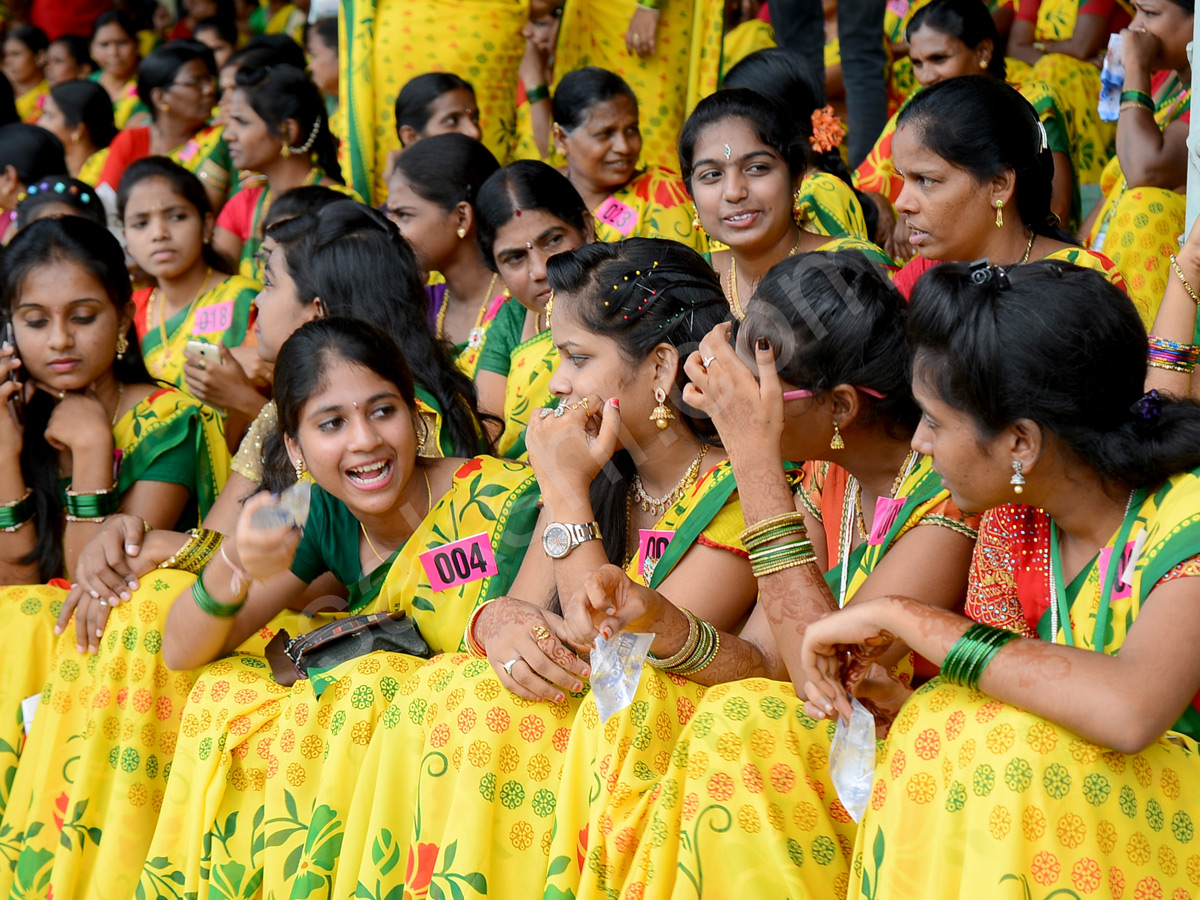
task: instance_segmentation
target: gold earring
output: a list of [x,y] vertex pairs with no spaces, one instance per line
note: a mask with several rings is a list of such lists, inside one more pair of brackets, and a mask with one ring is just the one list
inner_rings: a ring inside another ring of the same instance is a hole
[[128,349],[128,340],[124,334],[119,334],[116,341],[116,355],[117,359],[123,359]]
[[299,482],[303,476],[306,470],[306,466],[303,458],[299,458],[294,462],[294,466],[296,481]]
[[466,228],[461,226],[455,231],[457,235],[460,240],[465,238],[466,234]]
[[692,225],[695,232],[700,232],[704,229],[698,217],[698,212],[693,205],[693,214]]
[[285,142],[281,147],[279,153],[281,158],[287,159],[292,155],[289,145]]
[[649,416],[649,420],[655,422],[656,426],[661,430],[667,429],[669,421],[675,418],[670,409],[665,405],[666,393],[661,387],[654,390],[654,396],[657,402],[657,405]]
[[1010,485],[1012,485],[1015,494],[1019,494],[1023,493],[1025,482],[1022,470],[1022,463],[1018,460],[1013,460],[1011,465],[1014,470],[1010,480]]
[[161,106],[161,110],[164,112],[169,112],[171,108],[170,108],[169,104],[165,103],[164,102]]
[[794,194],[792,212],[794,221],[797,226],[801,226],[805,218],[804,210],[801,199],[801,194],[798,188]]
[[840,450],[844,449],[845,445],[844,441],[840,433],[838,423],[834,418],[833,423],[834,434],[830,442],[830,449],[835,450]]
[[996,211],[995,226],[998,228],[1002,227],[1004,222],[1002,210],[1004,203],[1002,200],[996,200]]

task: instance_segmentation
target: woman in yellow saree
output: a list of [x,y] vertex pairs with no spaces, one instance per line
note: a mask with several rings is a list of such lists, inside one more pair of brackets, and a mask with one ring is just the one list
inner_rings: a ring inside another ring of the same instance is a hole
[[195,41],[173,41],[150,54],[138,67],[138,92],[150,109],[151,123],[145,126],[125,128],[112,140],[96,187],[106,185],[114,192],[118,192],[124,171],[136,160],[152,155],[169,156],[202,179],[213,209],[219,209],[227,196],[234,168],[221,128],[209,123],[216,100],[217,71],[211,50]]
[[846,132],[840,121],[833,117],[831,107],[818,107],[806,74],[794,55],[777,47],[753,53],[731,69],[722,84],[725,89],[748,88],[793,111],[801,136],[811,147],[812,161],[795,193],[793,208],[796,217],[811,230],[834,238],[848,237],[870,242],[875,232],[876,214],[873,207],[861,205],[867,200],[858,196],[839,149]]
[[502,163],[508,161],[515,138],[515,84],[524,46],[520,31],[530,17],[529,0],[440,0],[417,3],[410,0],[350,0],[340,5],[339,54],[339,107],[347,112],[348,181],[362,197],[381,203],[386,196],[385,165],[390,153],[399,148],[394,109],[399,89],[413,77],[434,71],[450,72],[468,80],[475,88],[483,142]]
[[895,265],[877,245],[853,238],[830,238],[817,232],[804,220],[797,221],[796,195],[811,164],[811,150],[785,109],[747,88],[720,91],[700,102],[680,137],[680,161],[686,184],[694,199],[698,220],[711,237],[729,248],[712,252],[710,262],[718,273],[736,319],[745,317],[744,297],[747,301],[768,271],[783,259],[816,250],[855,250],[889,272]]
[[[142,516],[152,527],[191,526],[211,505],[227,474],[229,462],[215,417],[180,391],[155,387],[138,354],[123,253],[105,229],[80,217],[35,221],[7,250],[5,297],[8,306],[22,305],[2,354],[5,403],[0,427],[4,448],[4,500],[0,512],[0,584],[0,625],[9,640],[0,677],[0,823],[3,818],[23,740],[22,721],[32,722],[32,713],[20,714],[22,701],[40,691],[49,671],[55,620],[65,596],[63,577],[75,579],[79,553],[105,517],[120,510]],[[45,338],[50,322],[59,335],[51,342]],[[65,352],[78,354],[69,366],[61,361]]]
[[51,88],[44,75],[43,69],[48,43],[47,35],[38,27],[31,25],[20,25],[8,31],[3,42],[4,56],[4,74],[12,84],[17,113],[21,121],[34,124],[40,116],[42,103]]
[[[1054,168],[1051,209],[1072,232],[1081,219],[1079,187],[1075,173],[1069,117],[1049,85],[1039,81],[1008,82],[1008,67],[993,17],[975,0],[933,0],[914,14],[908,29],[909,58],[921,88],[957,77],[980,75],[1010,83],[1032,104],[1044,129]],[[880,213],[887,248],[898,259],[910,259],[915,252],[907,239],[909,234],[902,220],[897,223],[894,205],[903,186],[903,178],[897,171],[891,150],[900,112],[890,118],[872,150],[854,173],[854,183],[869,193]]]
[[1149,310],[1148,326],[1167,286],[1169,255],[1177,249],[1184,226],[1190,104],[1191,69],[1186,48],[1189,40],[1184,31],[1193,25],[1193,4],[1161,0],[1140,6],[1136,18],[1123,33],[1123,60],[1126,70],[1122,107],[1117,125],[1116,155],[1107,163],[1100,180],[1104,198],[1085,224],[1086,246],[1109,256],[1124,275],[1132,297]]
[[652,0],[640,4],[627,0],[586,0],[565,4],[555,54],[556,96],[563,80],[581,68],[592,66],[613,72],[631,87],[643,117],[643,161],[650,166],[674,167],[677,135],[697,102],[718,88],[725,7],[715,0]]
[[557,153],[566,161],[565,173],[593,214],[597,241],[615,241],[633,237],[673,238],[701,252],[708,248],[703,235],[693,226],[686,190],[675,172],[656,163],[639,170],[638,161],[644,154],[638,100],[629,85],[613,72],[591,66],[566,74],[556,86],[552,102],[553,117],[552,136]]
[[[965,617],[905,598],[878,599],[832,616],[808,630],[803,651],[812,700],[831,717],[848,713],[845,690],[863,648],[901,639],[942,667],[942,676],[911,697],[890,730],[858,836],[851,897],[895,898],[1011,891],[1028,895],[1192,896],[1196,885],[1194,823],[1200,714],[1194,707],[1200,667],[1192,651],[1198,627],[1191,576],[1197,574],[1195,409],[1164,396],[1145,393],[1146,333],[1120,294],[1094,273],[1045,261],[981,283],[962,265],[927,275],[912,302],[912,333],[916,336],[915,391],[926,416],[913,444],[928,449],[958,503],[986,509]],[[1063,345],[1060,335],[1083,326],[1093,341],[1087,349]]]
[[289,65],[274,65],[263,68],[240,68],[224,114],[231,157],[237,168],[261,175],[243,181],[218,214],[213,246],[226,258],[238,260],[239,274],[260,281],[262,261],[257,257],[272,199],[296,187],[320,184],[359,199],[343,185],[335,141],[332,136],[320,92],[303,72]]
[[[855,827],[835,796],[826,764],[832,729],[800,714],[799,645],[806,627],[839,606],[853,606],[874,596],[922,592],[947,609],[963,601],[975,523],[951,503],[929,461],[908,447],[918,414],[907,385],[904,302],[871,263],[854,253],[803,255],[780,265],[763,281],[733,348],[724,328],[707,336],[689,362],[688,402],[708,413],[727,440],[748,529],[743,536],[759,579],[759,601],[739,634],[723,633],[710,665],[686,677],[714,687],[696,694],[672,671],[646,670],[631,708],[601,726],[588,700],[572,734],[564,769],[549,865],[551,897],[646,896],[834,896],[845,887]],[[611,570],[601,570],[578,592],[567,616],[578,640],[619,629],[657,634],[652,652],[662,658],[684,644],[690,628],[679,612],[652,591],[636,588]],[[782,458],[837,458],[846,468],[811,463],[796,494],[782,475]],[[908,654],[897,649],[882,660],[906,684],[914,671]],[[872,696],[884,711],[890,706],[886,689]],[[866,358],[857,351],[866,342],[876,350]],[[742,360],[756,357],[758,377]],[[857,302],[852,311],[844,298],[851,290]]]
[[[901,112],[893,144],[897,169],[905,173],[903,186],[896,202],[909,230],[909,241],[918,254],[895,275],[894,284],[908,297],[920,276],[943,261],[969,261],[984,258],[1005,265],[1019,265],[1040,259],[1054,259],[1097,270],[1123,290],[1124,281],[1113,263],[1101,254],[1079,247],[1050,210],[1052,191],[1050,153],[1034,109],[1017,91],[993,78],[954,78],[922,90]],[[1147,316],[1146,307],[1138,305],[1139,314]]]
[[388,201],[384,209],[403,237],[412,245],[422,273],[440,272],[444,282],[424,288],[429,300],[427,319],[437,340],[451,344],[457,366],[470,378],[475,379],[482,349],[491,327],[507,300],[497,274],[481,257],[475,208],[483,184],[499,167],[493,155],[477,141],[460,134],[443,134],[423,140],[399,156],[388,180]]
[[495,173],[484,183],[475,206],[478,217],[478,238],[483,259],[500,276],[513,299],[502,306],[490,326],[481,349],[476,378],[480,410],[502,420],[503,425],[495,440],[498,455],[519,460],[526,456],[525,433],[532,413],[555,402],[549,384],[561,360],[548,326],[547,304],[553,292],[547,281],[547,259],[558,253],[575,249],[593,241],[593,221],[581,198],[567,179],[544,163],[523,159]]
[[[361,772],[325,769],[307,829],[279,837],[279,860],[266,862],[268,872],[285,868],[293,897],[317,896],[331,883],[334,895],[395,890],[424,891],[437,867],[440,885],[457,881],[468,895],[530,896],[541,890],[561,758],[588,670],[553,634],[563,634],[554,600],[567,597],[587,571],[608,561],[620,565],[638,582],[652,583],[698,613],[731,628],[753,601],[753,583],[735,535],[741,518],[728,465],[701,421],[691,419],[678,403],[680,352],[729,314],[715,278],[697,255],[668,241],[633,240],[614,245],[598,244],[556,257],[548,266],[556,295],[551,328],[565,360],[552,382],[562,411],[535,418],[529,432],[531,458],[546,506],[534,535],[535,545],[510,596],[483,607],[467,629],[461,654],[435,659],[399,687],[370,739]],[[297,750],[279,762],[303,760],[303,736],[311,727],[297,734]],[[556,544],[557,522],[577,532],[574,538]],[[323,849],[331,840],[341,848],[342,867]],[[615,486],[600,470],[607,464],[618,473]],[[355,720],[351,699],[335,705]],[[720,594],[699,590],[699,585],[720,582]],[[281,811],[279,832],[292,831]],[[637,461],[623,448],[640,447]],[[651,418],[656,407],[669,415]]]
[[[123,177],[117,205],[131,259],[157,283],[134,293],[134,319],[147,369],[157,380],[168,382],[203,401],[208,397],[198,396],[184,374],[190,353],[193,364],[202,368],[224,364],[231,350],[246,341],[252,302],[260,289],[258,283],[229,272],[229,263],[216,255],[211,246],[214,218],[203,184],[181,166],[164,157],[148,157],[133,164]],[[212,347],[213,357],[195,357],[197,343]],[[229,410],[219,408],[213,409],[224,423]],[[252,416],[236,428],[239,433]]]
[[138,49],[138,34],[136,25],[123,11],[114,9],[100,14],[93,26],[90,48],[90,54],[100,68],[88,77],[90,81],[97,83],[107,91],[112,102],[114,119],[117,130],[144,124],[141,120],[149,117],[149,110],[138,97],[136,77],[139,62]]

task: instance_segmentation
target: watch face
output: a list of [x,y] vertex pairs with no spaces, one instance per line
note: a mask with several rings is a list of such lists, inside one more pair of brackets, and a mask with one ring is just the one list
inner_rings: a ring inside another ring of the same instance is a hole
[[543,532],[542,542],[545,553],[550,557],[555,559],[564,557],[571,550],[571,536],[569,530],[563,525],[559,523],[550,523]]

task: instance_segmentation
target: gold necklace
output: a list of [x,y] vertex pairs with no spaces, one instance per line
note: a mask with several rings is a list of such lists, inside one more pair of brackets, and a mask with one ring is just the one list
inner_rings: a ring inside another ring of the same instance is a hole
[[1027,246],[1019,264],[1024,264],[1028,262],[1036,237],[1035,232],[1031,229]]
[[660,517],[665,510],[676,503],[690,487],[694,485],[698,477],[700,467],[709,449],[709,444],[702,444],[699,454],[691,463],[680,480],[667,494],[659,498],[650,497],[645,490],[640,475],[633,475],[631,486],[642,510],[650,513],[656,517]]
[[[360,529],[372,553],[381,564],[387,560],[379,554],[365,528],[365,526],[360,520]],[[431,487],[427,472],[421,466],[421,471],[424,478],[427,490],[427,510],[426,517],[432,509],[433,501]]]
[[[161,302],[159,325],[161,345],[165,354],[169,353],[168,344],[169,340],[166,327],[167,313],[165,301],[161,301],[161,287],[156,287],[152,292],[147,303],[147,313],[146,322],[147,328],[151,327],[152,317],[157,297]],[[185,309],[183,323],[186,321],[198,299],[204,295],[206,286],[213,273],[212,267],[208,267],[204,278],[198,291],[193,297]]]
[[[477,347],[483,336],[483,320],[494,298],[492,292],[498,277],[498,273],[494,273],[486,290],[486,296],[477,313],[474,324],[468,335],[468,346]],[[451,300],[451,293],[447,282],[446,290],[436,318],[435,335],[438,340],[445,340],[445,319]]]
[[[745,318],[740,302],[737,280],[736,261],[732,248],[730,254],[730,265],[728,276],[730,287],[730,306],[735,316],[739,321]],[[790,258],[798,252],[803,232],[802,228],[799,232],[795,243],[785,258]]]

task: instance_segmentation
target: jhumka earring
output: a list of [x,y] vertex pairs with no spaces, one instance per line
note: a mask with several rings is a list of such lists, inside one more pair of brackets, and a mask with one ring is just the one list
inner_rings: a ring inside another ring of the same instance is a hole
[[997,200],[995,205],[996,207],[995,227],[999,228],[1003,226],[1003,215],[1002,211],[1004,203],[1002,200]]
[[698,217],[698,212],[694,205],[693,210],[692,228],[693,226],[694,231],[699,232],[703,230],[703,226]]
[[117,359],[123,359],[125,354],[128,350],[128,340],[124,334],[119,334],[116,341],[116,355]]
[[295,461],[294,466],[296,481],[299,482],[303,476],[306,470],[304,459],[300,458]]
[[460,226],[456,231],[457,236],[460,240],[465,238],[466,234],[466,230],[465,227]]
[[649,416],[649,420],[655,422],[656,426],[661,430],[665,430],[669,425],[669,421],[675,418],[670,409],[665,405],[666,393],[662,388],[655,388],[654,395],[657,405]]
[[1013,486],[1014,494],[1022,494],[1024,489],[1025,479],[1022,473],[1022,463],[1018,460],[1012,460],[1012,467],[1014,471],[1009,482]]
[[840,432],[837,420],[833,419],[833,426],[834,432],[830,444],[830,449],[837,450],[844,450],[845,444]]
[[799,226],[803,224],[805,218],[804,209],[802,203],[800,190],[798,188],[794,194],[792,213],[795,224]]

